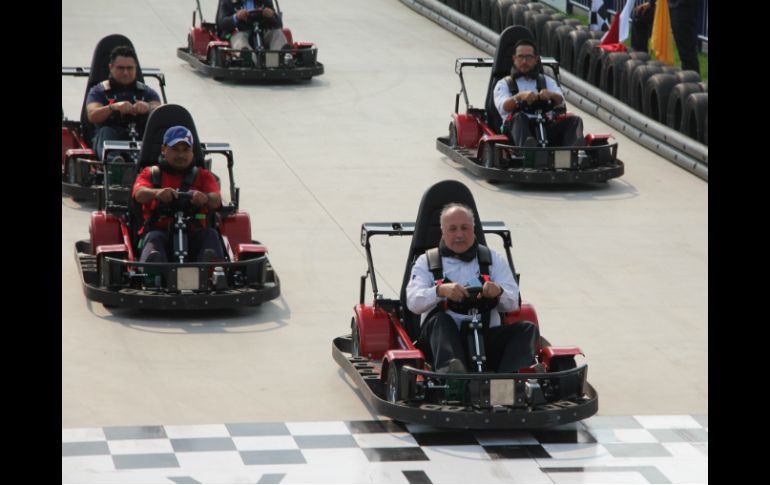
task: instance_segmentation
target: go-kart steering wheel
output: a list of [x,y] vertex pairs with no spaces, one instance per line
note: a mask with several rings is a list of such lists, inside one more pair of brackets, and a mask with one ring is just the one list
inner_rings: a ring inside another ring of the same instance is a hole
[[538,110],[549,111],[553,109],[554,105],[551,99],[544,101],[539,99],[533,103],[529,103],[524,101],[518,104],[519,110],[530,113],[532,113]]
[[489,311],[496,307],[499,301],[499,297],[493,298],[489,298],[481,296],[483,288],[479,286],[466,287],[466,289],[469,294],[468,297],[459,302],[454,301],[447,299],[447,307],[454,312],[467,314],[470,310],[474,308],[481,312]]
[[177,197],[173,199],[170,203],[161,202],[160,200],[155,210],[161,215],[170,216],[181,211],[186,216],[191,216],[197,213],[200,209],[200,208],[192,204],[192,192],[188,191],[181,191],[177,190]]

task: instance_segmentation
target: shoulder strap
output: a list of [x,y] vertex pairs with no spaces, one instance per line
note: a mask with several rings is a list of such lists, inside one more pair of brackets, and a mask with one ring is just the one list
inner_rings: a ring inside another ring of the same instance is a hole
[[481,276],[489,276],[489,268],[492,263],[491,251],[487,246],[479,244],[477,250],[477,255],[479,266]]
[[147,89],[146,88],[147,86],[143,83],[139,81],[136,81],[135,85],[137,90],[143,91]]
[[198,166],[193,166],[191,170],[187,173],[183,179],[179,189],[181,191],[188,191],[190,187],[194,182],[198,173]]
[[504,78],[511,92],[511,95],[516,95],[519,91],[518,86],[517,84],[511,75],[509,75]]
[[105,80],[101,82],[101,84],[105,92],[107,92],[111,90],[111,86],[109,80]]
[[150,167],[150,174],[152,183],[154,188],[161,188],[161,170],[159,166],[155,165]]
[[442,259],[438,248],[431,248],[425,252],[427,258],[429,269],[432,273],[435,281],[443,280],[443,270]]
[[545,76],[541,73],[537,75],[536,84],[536,90],[541,91],[542,89],[546,89],[546,83]]

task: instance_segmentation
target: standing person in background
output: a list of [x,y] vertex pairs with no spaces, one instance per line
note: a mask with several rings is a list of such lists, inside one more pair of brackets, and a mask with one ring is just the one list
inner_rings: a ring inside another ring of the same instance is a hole
[[700,69],[698,55],[698,12],[703,0],[668,0],[673,35],[678,50],[683,70],[694,70],[700,74]]
[[655,0],[627,0],[636,2],[633,11],[631,19],[631,46],[634,51],[648,52],[648,47],[653,25],[655,6]]

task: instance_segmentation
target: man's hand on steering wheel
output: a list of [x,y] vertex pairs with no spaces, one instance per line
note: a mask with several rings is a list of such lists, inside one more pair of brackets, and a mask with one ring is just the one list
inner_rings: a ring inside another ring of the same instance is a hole
[[204,207],[208,204],[209,200],[208,195],[204,192],[199,191],[195,190],[191,190],[192,196],[191,200],[192,204],[198,207]]
[[502,287],[495,283],[491,281],[486,281],[483,286],[482,291],[478,296],[478,298],[485,297],[485,298],[494,299],[499,297],[503,292]]
[[457,302],[461,302],[470,296],[467,290],[464,286],[457,283],[443,283],[437,287],[437,294],[450,300]]
[[178,196],[176,189],[165,187],[167,188],[162,188],[157,191],[155,195],[155,198],[165,204],[170,204],[173,200],[177,198]]

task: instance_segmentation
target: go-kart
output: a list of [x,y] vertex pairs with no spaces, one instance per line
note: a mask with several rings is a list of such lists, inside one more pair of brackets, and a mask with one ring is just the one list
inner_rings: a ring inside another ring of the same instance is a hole
[[[113,48],[124,45],[134,47],[129,39],[119,34],[111,34],[100,40],[94,51],[90,67],[62,67],[62,76],[84,77],[88,78],[79,121],[67,119],[63,113],[62,126],[62,192],[77,200],[97,200],[103,178],[103,162],[106,153],[95,153],[91,145],[96,127],[87,119],[86,100],[91,88],[109,77],[110,54]],[[145,77],[155,78],[158,82],[163,103],[166,103],[165,84],[165,76],[160,70],[151,68],[142,69],[138,64],[137,69],[137,81],[144,82]],[[133,116],[129,122],[130,134],[135,145],[138,140],[136,124],[145,120]],[[109,149],[105,143],[105,152]]]
[[[477,298],[480,288],[469,288],[471,297],[449,308],[466,315],[462,330],[468,339],[469,373],[432,371],[422,351],[415,346],[420,332],[420,315],[413,314],[406,305],[406,290],[413,264],[422,253],[438,246],[441,236],[439,215],[443,207],[449,202],[460,202],[470,207],[474,213],[476,240],[486,246],[485,234],[493,234],[501,238],[511,270],[518,280],[510,253],[511,234],[503,222],[481,222],[471,193],[466,186],[456,181],[442,181],[430,187],[423,196],[415,223],[363,223],[361,231],[361,243],[366,251],[368,270],[361,278],[360,298],[351,321],[351,334],[333,339],[332,356],[353,381],[376,412],[400,421],[449,428],[485,429],[540,428],[586,419],[598,411],[598,394],[587,381],[587,364],[577,365],[576,356],[584,354],[578,347],[555,347],[541,336],[536,348],[537,363],[516,373],[495,373],[485,368],[486,356],[483,346],[483,323],[480,315],[494,306],[496,302]],[[371,237],[382,236],[412,236],[399,299],[384,298],[379,292],[371,249]],[[522,303],[517,311],[501,314],[502,325],[514,325],[524,320],[538,325],[537,314],[530,303]],[[365,303],[366,277],[371,280],[374,299],[370,304]]]
[[[177,48],[177,56],[187,62],[194,68],[216,80],[307,80],[324,73],[324,66],[317,61],[317,48],[312,42],[294,42],[291,31],[287,28],[281,28],[291,48],[272,50],[263,45],[262,34],[264,27],[260,22],[254,22],[254,29],[250,34],[250,42],[255,52],[244,52],[231,48],[228,35],[219,30],[215,21],[219,16],[219,6],[213,23],[204,21],[199,0],[196,0],[198,17],[201,25],[196,27],[196,11],[193,12],[193,24],[188,35],[188,46]],[[280,7],[275,0],[275,15],[282,18]]]
[[[228,143],[201,143],[191,116],[182,106],[170,104],[160,106],[150,114],[141,146],[127,149],[139,150],[138,163],[109,161],[105,163],[104,177],[115,182],[104,184],[105,208],[92,213],[89,230],[91,239],[78,241],[75,246],[75,255],[86,297],[107,306],[155,309],[193,309],[255,306],[280,296],[280,281],[267,256],[267,248],[258,241],[252,240],[249,214],[239,211],[239,191],[233,180],[233,154]],[[229,181],[229,202],[224,201],[220,208],[205,215],[196,213],[190,201],[191,193],[179,190],[173,203],[158,205],[157,216],[171,216],[168,239],[173,247],[168,253],[169,262],[139,262],[141,236],[139,231],[145,224],[141,206],[131,197],[132,187],[137,173],[146,167],[157,165],[164,133],[170,126],[186,126],[194,136],[194,165],[211,169],[213,155],[226,158]],[[217,230],[225,257],[224,261],[191,261],[188,240],[191,219],[204,217],[208,226]]]
[[[437,137],[436,147],[442,153],[463,166],[475,175],[488,180],[522,183],[601,183],[624,174],[624,163],[617,158],[617,143],[610,134],[586,134],[584,146],[576,147],[553,146],[546,138],[545,123],[566,116],[571,116],[563,105],[557,106],[540,102],[520,108],[534,116],[536,128],[536,146],[518,146],[513,144],[508,134],[500,133],[503,122],[494,103],[494,88],[498,81],[511,73],[513,55],[515,43],[524,38],[535,40],[530,31],[523,26],[511,26],[504,30],[500,35],[494,58],[457,58],[454,70],[460,78],[461,90],[455,97],[455,111],[450,122],[448,137]],[[491,67],[491,71],[484,108],[475,108],[470,104],[463,73],[465,67]],[[559,65],[555,59],[541,56],[541,61],[536,68],[538,73],[550,76],[559,84]],[[466,113],[459,113],[460,94],[465,99]]]

